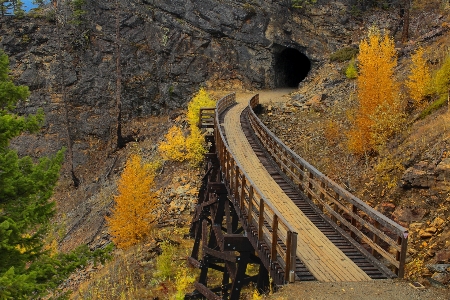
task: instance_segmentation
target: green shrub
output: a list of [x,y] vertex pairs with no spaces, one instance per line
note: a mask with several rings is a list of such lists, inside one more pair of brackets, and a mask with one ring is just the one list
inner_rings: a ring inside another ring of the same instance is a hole
[[340,49],[330,55],[330,59],[331,61],[335,61],[342,62],[351,60],[354,57],[359,53],[358,49],[351,47],[347,47]]
[[422,119],[429,115],[434,111],[440,108],[446,104],[447,100],[448,100],[447,95],[442,95],[440,98],[432,103],[427,107],[423,110],[419,116],[420,119]]
[[317,2],[317,0],[292,0],[292,7],[295,8],[302,8],[306,5],[311,4],[313,4]]
[[440,68],[436,73],[434,77],[433,84],[434,82],[434,89],[437,94],[441,96],[443,95],[447,95],[449,91],[450,87],[450,55],[448,55],[445,60],[443,64]]
[[348,79],[353,79],[357,78],[358,74],[356,66],[355,60],[356,59],[352,58],[349,64],[346,69],[345,74]]
[[176,251],[176,247],[169,241],[165,241],[160,244],[162,250],[162,254],[156,258],[156,277],[163,279],[171,278],[175,277],[178,266],[173,262]]
[[448,100],[450,87],[450,55],[448,55],[445,60],[443,64],[437,71],[434,75],[432,81],[433,85],[432,88],[433,92],[438,95],[439,98],[423,110],[419,116],[420,119],[422,119],[429,115],[434,111],[445,105]]

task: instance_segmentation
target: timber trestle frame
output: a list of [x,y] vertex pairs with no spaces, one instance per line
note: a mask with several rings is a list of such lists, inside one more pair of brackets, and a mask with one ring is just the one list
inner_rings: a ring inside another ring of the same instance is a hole
[[[298,255],[297,242],[298,233],[263,194],[234,157],[228,145],[227,138],[223,125],[225,113],[237,103],[234,92],[219,100],[215,108],[202,108],[200,112],[199,127],[206,131],[206,141],[211,147],[205,156],[206,168],[189,234],[195,239],[192,253],[188,260],[191,265],[201,270],[194,292],[186,295],[186,299],[238,299],[243,285],[254,282],[259,290],[266,290],[269,284],[269,275],[275,285],[281,285],[299,280],[315,280]],[[241,123],[247,139],[262,163],[286,194],[324,235],[372,279],[381,278],[403,277],[408,231],[349,193],[302,159],[285,145],[259,120],[254,111],[259,105],[259,95],[250,98],[247,109],[241,114]],[[221,285],[210,287],[207,282],[209,268],[223,273]],[[258,275],[249,276],[245,273],[249,263],[259,265]],[[390,266],[385,266],[379,260],[381,256]]]

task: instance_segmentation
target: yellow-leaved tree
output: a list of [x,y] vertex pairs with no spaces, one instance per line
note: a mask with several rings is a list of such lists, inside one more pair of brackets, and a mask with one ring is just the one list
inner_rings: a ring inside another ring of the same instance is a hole
[[165,136],[165,140],[159,143],[158,150],[161,155],[165,160],[183,161],[186,159],[186,141],[181,128],[177,126],[172,126],[168,132]]
[[151,190],[154,184],[155,172],[156,165],[150,164],[143,164],[142,159],[139,155],[132,155],[128,160],[124,170],[118,182],[118,196],[115,197],[115,204],[112,210],[112,215],[106,218],[107,223],[114,242],[118,247],[124,249],[136,244],[144,239],[150,234],[151,230],[156,222],[157,216],[155,211],[158,205],[158,199],[156,193]]
[[200,164],[208,150],[206,148],[204,137],[200,130],[197,126],[191,126],[189,135],[186,139],[186,148],[187,152],[186,157],[192,165],[196,166]]
[[353,128],[347,133],[349,150],[357,154],[362,154],[375,149],[376,147],[385,142],[386,138],[399,129],[403,118],[402,108],[399,97],[399,87],[394,78],[394,70],[397,64],[397,57],[394,42],[386,33],[382,35],[377,28],[371,28],[367,38],[361,41],[357,58],[359,65],[359,73],[357,79],[357,94],[358,106],[356,114],[353,120]]
[[408,80],[406,81],[406,85],[408,89],[410,97],[414,100],[416,106],[422,106],[422,102],[426,95],[429,94],[429,87],[431,80],[431,76],[430,69],[424,56],[424,50],[421,46],[411,57],[410,75],[408,76]]
[[216,104],[214,100],[210,98],[210,97],[203,87],[199,91],[193,98],[188,105],[188,107],[187,118],[191,128],[198,125],[200,110],[200,108],[205,107],[215,107]]
[[197,94],[193,98],[188,105],[187,119],[190,125],[190,132],[186,139],[184,136],[182,129],[176,126],[171,127],[165,137],[165,140],[159,143],[158,150],[164,160],[171,160],[180,161],[188,160],[191,165],[198,166],[201,162],[207,150],[203,135],[198,127],[200,112],[200,108],[205,107],[215,107],[215,101],[211,99],[207,92],[202,87]]

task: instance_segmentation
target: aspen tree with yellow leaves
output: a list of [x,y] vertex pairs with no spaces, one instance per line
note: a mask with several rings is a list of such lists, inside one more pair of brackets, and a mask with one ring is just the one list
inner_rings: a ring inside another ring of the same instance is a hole
[[431,80],[431,76],[430,69],[424,56],[424,50],[421,46],[411,57],[411,65],[410,74],[406,83],[411,99],[413,99],[416,106],[423,106],[423,100],[429,92],[429,87]]
[[204,88],[201,88],[199,91],[193,98],[188,105],[188,107],[187,118],[191,128],[194,126],[197,126],[199,120],[200,112],[200,108],[205,107],[215,107],[216,104],[215,101],[210,98],[208,94]]
[[186,157],[186,140],[184,136],[181,128],[173,125],[165,136],[165,141],[160,142],[158,146],[158,150],[164,160],[184,161]]
[[386,34],[382,35],[377,28],[371,28],[367,38],[361,41],[359,48],[359,53],[357,57],[359,69],[359,73],[357,79],[357,93],[358,107],[353,121],[353,128],[347,133],[348,137],[348,147],[351,152],[358,154],[363,154],[375,149],[379,145],[384,143],[389,136],[400,129],[403,118],[402,108],[400,104],[399,95],[399,87],[394,78],[394,70],[397,65],[397,56],[393,40]]
[[193,98],[188,105],[187,119],[190,125],[190,133],[185,139],[185,137],[181,128],[176,126],[171,127],[165,136],[165,140],[159,143],[158,150],[161,156],[166,160],[183,161],[188,160],[192,166],[198,166],[203,159],[204,155],[207,151],[203,135],[198,127],[197,128],[200,114],[200,108],[205,107],[215,107],[215,101],[211,99],[206,91],[202,87],[197,94]]
[[111,217],[106,217],[107,224],[113,237],[113,241],[117,247],[125,249],[145,239],[150,233],[156,222],[157,217],[155,211],[158,204],[156,193],[151,190],[154,184],[155,172],[155,167],[151,164],[143,164],[141,157],[138,155],[132,155],[127,162],[124,170],[118,183],[118,191],[119,195],[115,197],[115,203]]

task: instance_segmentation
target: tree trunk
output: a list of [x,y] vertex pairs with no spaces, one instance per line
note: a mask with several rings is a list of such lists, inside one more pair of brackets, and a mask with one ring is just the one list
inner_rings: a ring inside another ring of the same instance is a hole
[[410,15],[410,0],[403,0],[403,5],[402,5],[404,10],[403,17],[403,24],[402,37],[401,39],[402,43],[406,43],[408,40],[409,31]]
[[119,17],[120,17],[118,1],[116,0],[115,4],[116,16],[116,25],[115,23],[116,31],[116,91],[115,95],[116,101],[117,123],[116,133],[117,135],[116,146],[116,150],[122,148],[124,145],[124,140],[122,136],[122,115],[121,104],[122,106],[121,99],[121,58],[120,35],[120,22]]
[[73,184],[75,188],[78,188],[80,184],[80,181],[77,177],[74,170],[73,157],[73,143],[71,135],[71,130],[69,118],[69,109],[68,105],[66,89],[65,84],[65,65],[64,60],[65,48],[63,44],[61,28],[63,29],[62,31],[65,32],[66,21],[66,17],[63,10],[64,8],[62,3],[54,2],[55,12],[59,18],[57,16],[57,28],[58,44],[59,62],[61,70],[61,76],[60,74],[61,84],[60,82],[61,88],[62,102],[64,109],[64,119],[66,124],[67,150],[68,163],[70,164],[70,171]]

